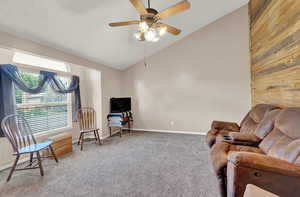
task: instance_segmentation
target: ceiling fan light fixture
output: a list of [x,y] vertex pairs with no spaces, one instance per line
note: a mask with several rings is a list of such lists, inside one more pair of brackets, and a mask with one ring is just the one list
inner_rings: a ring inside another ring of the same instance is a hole
[[159,31],[155,28],[150,28],[145,32],[144,37],[145,35],[145,40],[149,42],[157,42],[160,38]]
[[158,29],[160,37],[161,36],[165,35],[167,31],[167,27],[165,26],[160,27]]
[[144,41],[145,39],[144,33],[140,31],[137,31],[134,35],[135,38],[139,41]]
[[109,23],[109,26],[114,27],[126,26],[131,25],[138,25],[137,31],[134,35],[137,40],[142,41],[152,42],[156,42],[167,32],[174,35],[179,35],[181,32],[181,30],[177,28],[167,24],[161,23],[160,20],[170,17],[190,9],[191,5],[188,0],[182,0],[178,3],[174,5],[159,12],[155,9],[150,6],[150,0],[148,0],[148,8],[146,8],[141,0],[129,0],[133,6],[138,12],[140,16],[140,20],[125,21],[121,22]]
[[142,32],[146,32],[149,28],[148,24],[146,23],[148,22],[142,21],[139,23],[139,31]]

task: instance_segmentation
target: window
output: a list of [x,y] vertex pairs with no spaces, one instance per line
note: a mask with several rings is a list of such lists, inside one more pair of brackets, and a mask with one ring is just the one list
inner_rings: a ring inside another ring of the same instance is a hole
[[[37,133],[41,132],[50,131],[57,129],[69,127],[71,126],[72,112],[71,105],[71,101],[70,94],[64,94],[56,93],[48,84],[41,93],[37,94],[30,94],[25,92],[21,90],[15,86],[15,90],[16,108],[17,114],[22,115],[28,122],[31,128],[33,133]],[[39,74],[33,71],[21,70],[20,72],[21,76],[27,85],[28,87],[32,88],[36,87],[39,80]],[[60,79],[65,85],[69,84],[71,80],[70,77],[60,77]],[[38,65],[40,68],[42,64],[44,68],[45,67],[54,68],[53,64],[50,66],[46,66],[50,63],[47,59],[44,63]],[[38,61],[34,61],[34,56],[31,56],[31,62],[38,62],[44,59],[37,57]],[[29,59],[18,59],[22,57],[17,55],[17,58],[20,64],[21,60],[23,63]],[[65,65],[64,63],[60,65]],[[58,64],[54,66],[58,66]]]
[[13,62],[17,63],[22,64],[40,67],[43,68],[54,70],[67,72],[68,70],[68,69],[67,65],[63,62],[56,61],[48,59],[35,56],[24,53],[19,52],[15,52],[13,58]]

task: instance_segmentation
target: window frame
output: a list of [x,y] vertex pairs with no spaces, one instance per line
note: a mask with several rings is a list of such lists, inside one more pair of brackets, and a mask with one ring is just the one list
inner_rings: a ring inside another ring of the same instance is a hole
[[[63,62],[66,66],[67,72],[56,70],[46,68],[37,66],[23,64],[15,62],[14,62],[12,58],[12,63],[18,67],[18,69],[24,72],[32,73],[35,74],[39,74],[41,70],[50,71],[48,72],[53,72],[57,73],[58,76],[67,77],[71,77],[72,75],[70,72],[70,65],[67,63],[62,61],[56,60],[50,58],[44,57],[38,55],[32,54],[17,50],[15,50],[14,49],[13,54],[16,52],[20,52],[25,54],[29,54],[40,58],[49,59],[54,61]],[[65,127],[43,131],[35,133],[34,132],[34,136],[39,137],[45,136],[51,134],[58,133],[69,130],[73,128],[72,113],[72,101],[71,94],[67,94],[67,121],[67,126]]]
[[[66,73],[70,72],[70,68],[69,64],[63,61],[62,61],[55,59],[43,56],[34,54],[27,52],[15,49],[13,50],[12,51],[12,62],[15,64],[24,65],[29,66],[33,68],[39,68],[41,70],[45,70],[55,72],[59,72]],[[22,54],[35,57],[39,59],[46,59],[44,60],[55,62],[64,64],[66,67],[65,69],[66,71],[59,70],[51,68],[48,68],[41,66],[34,65],[30,64],[22,63],[14,61],[14,56],[15,58],[16,53]]]

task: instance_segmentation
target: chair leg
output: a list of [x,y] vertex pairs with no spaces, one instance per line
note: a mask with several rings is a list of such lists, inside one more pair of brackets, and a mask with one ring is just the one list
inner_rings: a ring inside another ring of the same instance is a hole
[[81,152],[83,149],[84,137],[84,133],[82,133],[81,138]]
[[97,131],[95,130],[93,131],[96,142],[98,139],[98,138],[96,134]]
[[111,138],[112,136],[112,131],[111,127],[109,127],[110,135]]
[[122,137],[122,127],[120,127],[120,137]]
[[41,157],[39,152],[36,152],[38,161],[39,169],[40,167],[40,172],[41,176],[44,176],[44,173],[42,165]]
[[7,182],[9,182],[15,169],[17,165],[17,163],[20,157],[20,155],[17,155],[13,165],[9,174],[8,179],[7,177]]
[[79,145],[81,141],[82,135],[82,133],[80,133],[79,139],[77,145]]
[[57,164],[58,162],[58,160],[54,151],[52,145],[49,145],[49,148],[52,154],[52,155],[54,158]]
[[98,139],[99,145],[102,145],[102,143],[99,136],[99,131],[97,129],[96,134]]
[[33,160],[33,153],[30,153],[30,166],[32,166]]
[[131,135],[131,130],[130,119],[128,122],[129,135]]

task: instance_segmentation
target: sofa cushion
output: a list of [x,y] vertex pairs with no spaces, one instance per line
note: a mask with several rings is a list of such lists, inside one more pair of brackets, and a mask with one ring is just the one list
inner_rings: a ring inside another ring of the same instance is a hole
[[255,106],[251,111],[249,115],[253,120],[255,123],[259,123],[264,117],[266,113],[267,112],[275,109],[278,108],[278,107],[274,105],[264,104],[259,104]]
[[262,141],[258,147],[266,154],[273,157],[281,159],[300,165],[300,108],[286,108],[288,109],[281,110],[275,118],[274,127],[271,131]]
[[278,109],[274,110],[267,112],[263,120],[260,122],[255,131],[255,135],[258,137],[262,139],[270,133],[274,127],[275,119],[278,114],[279,114],[280,110],[281,109]]
[[282,111],[277,118],[275,122],[275,126],[287,136],[293,139],[297,139],[300,138],[300,129],[299,131],[300,125],[300,108],[287,108],[287,109]]
[[274,128],[262,141],[259,146],[259,147],[263,152],[267,154],[271,149],[277,141],[279,141],[282,136],[282,135],[281,131],[276,128]]
[[241,127],[240,132],[245,133],[253,133],[255,130],[257,126],[257,124],[250,116],[250,115],[243,121],[243,125],[241,125]]
[[297,140],[296,140],[290,143],[286,148],[286,150],[283,156],[283,159],[292,163],[294,163],[298,165],[300,165],[300,156],[299,158],[300,152],[300,139],[299,139]]
[[258,125],[263,119],[266,113],[268,113],[268,112],[278,108],[278,107],[274,105],[264,104],[259,104],[255,106],[254,106],[250,112],[247,115],[242,122],[241,125],[240,131],[242,132],[249,133],[253,133],[256,129]]

